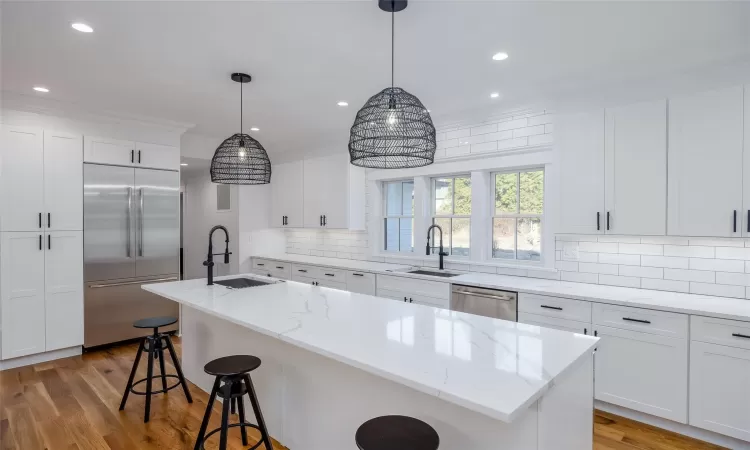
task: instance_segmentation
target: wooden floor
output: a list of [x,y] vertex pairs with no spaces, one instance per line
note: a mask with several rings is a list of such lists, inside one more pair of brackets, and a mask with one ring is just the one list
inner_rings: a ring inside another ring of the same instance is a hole
[[[121,396],[131,368],[136,346],[132,345],[86,354],[81,356],[0,372],[0,450],[14,449],[23,450],[61,449],[68,450],[108,449],[115,450],[133,449],[192,450],[209,395],[190,384],[194,403],[189,405],[180,389],[172,390],[167,396],[161,395],[153,397],[151,419],[148,424],[143,424],[144,396],[130,395],[125,412],[118,411]],[[691,450],[720,448],[602,412],[595,412],[594,450]],[[230,429],[230,449],[243,449],[239,435],[239,429]],[[220,411],[216,407],[209,430],[219,426]],[[217,449],[218,437],[209,440],[206,449]],[[250,430],[251,445],[260,437],[254,430]],[[145,365],[143,361],[137,379],[145,377]],[[275,442],[274,450],[286,449]],[[179,351],[179,339],[174,342]],[[174,373],[169,365],[167,371]]]

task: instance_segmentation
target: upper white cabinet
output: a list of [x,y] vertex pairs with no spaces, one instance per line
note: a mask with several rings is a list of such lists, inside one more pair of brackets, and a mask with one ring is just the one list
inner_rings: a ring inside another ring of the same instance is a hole
[[668,234],[691,236],[722,236],[729,237],[742,235],[743,179],[743,90],[742,86],[669,99]]
[[273,227],[293,227],[300,228],[304,226],[303,214],[304,194],[304,164],[302,160],[272,166],[272,210],[271,223]]
[[2,126],[2,165],[0,171],[0,212],[0,230],[7,231],[82,230],[82,139],[81,135],[30,128]]
[[653,235],[664,235],[666,231],[667,189],[667,116],[666,99],[654,102],[641,103],[605,110],[605,201],[603,226],[605,233],[618,234]]
[[173,170],[179,170],[180,152],[179,148],[169,146],[89,136],[85,136],[84,143],[84,161],[93,163]]
[[338,228],[365,229],[365,178],[363,169],[350,164],[349,155],[345,154],[308,159],[304,160],[304,226],[311,228]]
[[48,230],[83,230],[82,157],[82,139],[81,135],[62,133],[44,130],[44,212],[43,223]]
[[603,233],[605,224],[603,214],[604,196],[604,110],[598,110],[593,112],[565,115],[558,117],[555,129],[560,165],[560,232],[566,233],[587,234]]
[[[7,126],[3,125],[2,130],[2,141],[0,147],[2,162],[0,169],[0,198],[2,202],[0,206],[0,231],[24,231],[41,230],[43,226],[42,219],[44,212],[44,159],[43,130],[36,128],[27,128]],[[82,179],[78,179],[79,186]]]

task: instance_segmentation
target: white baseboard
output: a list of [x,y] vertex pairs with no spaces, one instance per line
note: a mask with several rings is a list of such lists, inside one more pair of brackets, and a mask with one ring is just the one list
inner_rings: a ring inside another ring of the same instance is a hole
[[82,354],[82,346],[76,346],[68,348],[42,353],[0,361],[0,371],[24,366],[37,364],[54,360],[64,358],[80,355]]
[[676,422],[619,406],[609,403],[596,400],[595,405],[596,409],[660,428],[693,438],[735,450],[750,450],[750,442],[747,442],[689,425]]

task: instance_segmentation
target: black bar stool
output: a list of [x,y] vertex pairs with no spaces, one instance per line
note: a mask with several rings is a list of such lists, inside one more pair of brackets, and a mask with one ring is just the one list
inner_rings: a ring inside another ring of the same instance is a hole
[[[272,445],[249,373],[261,366],[261,360],[255,356],[243,355],[234,355],[216,359],[205,365],[204,370],[207,374],[215,376],[215,381],[209,399],[203,421],[196,441],[195,450],[204,450],[205,441],[215,433],[220,432],[220,441],[219,450],[227,449],[227,438],[228,428],[240,427],[243,445],[248,445],[246,427],[257,429],[261,435],[260,441],[247,450],[253,450],[265,443],[265,450],[272,450]],[[210,419],[214,402],[217,396],[223,399],[221,427],[213,430],[206,434],[206,429]],[[246,393],[249,397],[258,425],[246,422],[243,397]],[[239,412],[239,423],[229,424],[230,407],[233,415],[236,407]]]
[[[174,324],[178,319],[174,317],[155,317],[139,320],[132,325],[136,328],[153,328],[153,335],[147,336],[141,340],[136,356],[121,403],[119,410],[124,409],[130,393],[146,396],[144,423],[148,422],[150,417],[151,395],[163,393],[182,385],[186,397],[189,403],[193,402],[178,359],[169,334],[158,332],[158,328]],[[147,377],[134,383],[133,381],[143,352],[148,352],[148,360]],[[169,352],[178,375],[166,374],[164,355],[165,347]],[[152,391],[152,382],[154,378],[161,378],[162,390]],[[160,374],[155,376],[153,372],[154,359],[158,359],[160,364]],[[146,391],[139,391],[134,388],[144,382],[146,383]],[[174,378],[178,380],[173,386],[167,386],[167,378]]]
[[360,450],[437,450],[439,446],[439,437],[436,431],[428,424],[420,420],[408,416],[390,415],[370,419],[359,427],[356,432],[355,439],[357,445]]

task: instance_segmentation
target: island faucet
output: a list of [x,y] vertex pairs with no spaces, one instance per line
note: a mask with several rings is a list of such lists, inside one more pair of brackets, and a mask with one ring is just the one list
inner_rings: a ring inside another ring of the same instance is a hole
[[427,232],[427,236],[426,255],[430,256],[431,251],[434,247],[430,247],[430,233],[433,228],[437,228],[440,233],[439,248],[439,269],[444,271],[444,256],[448,256],[448,253],[444,251],[443,242],[443,231],[441,227],[437,224],[433,224],[428,228]]
[[[213,265],[214,267],[213,256],[216,255],[224,255],[224,263],[229,265],[229,256],[232,252],[229,252],[229,238],[227,229],[221,225],[217,225],[212,228],[209,233],[209,239],[207,260],[203,262],[203,265],[207,267],[207,285],[213,285]],[[213,254],[212,236],[214,232],[219,229],[224,230],[226,247],[224,253]]]

